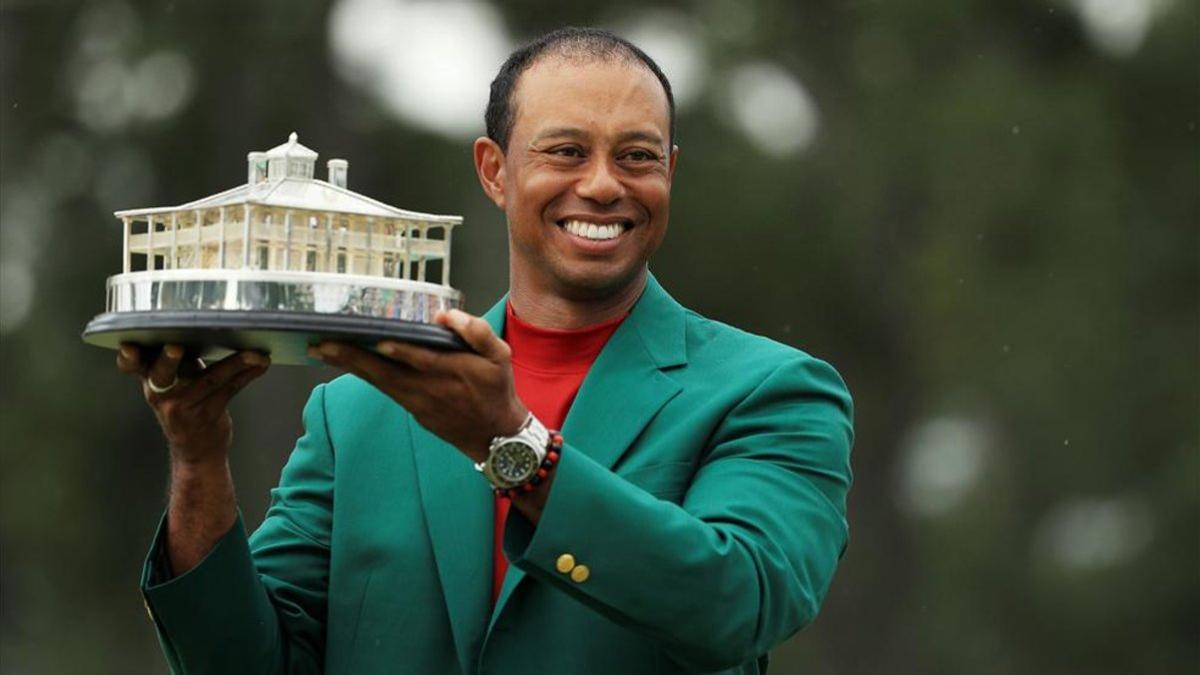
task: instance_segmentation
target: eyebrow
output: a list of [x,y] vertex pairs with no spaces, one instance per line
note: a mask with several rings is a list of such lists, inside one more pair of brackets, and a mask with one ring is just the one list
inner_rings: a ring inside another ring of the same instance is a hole
[[581,129],[573,127],[552,127],[537,134],[531,141],[531,143],[536,142],[550,138],[570,138],[579,140],[586,138],[587,134]]
[[664,143],[662,137],[657,133],[646,131],[633,130],[633,131],[622,132],[617,138],[618,142],[641,141],[649,143],[662,148]]
[[[568,138],[576,140],[585,140],[589,135],[580,128],[562,126],[564,127],[552,127],[537,134],[530,142],[534,143],[551,138]],[[633,141],[643,141],[660,147],[664,144],[662,138],[658,133],[642,130],[630,130],[618,134],[616,141],[622,143]]]

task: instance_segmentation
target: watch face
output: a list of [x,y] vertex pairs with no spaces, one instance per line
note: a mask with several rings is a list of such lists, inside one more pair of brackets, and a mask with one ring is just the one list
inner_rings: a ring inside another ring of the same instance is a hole
[[529,479],[536,471],[538,467],[537,456],[533,448],[522,442],[511,442],[500,446],[495,451],[492,463],[493,472],[502,480],[511,483],[520,483]]

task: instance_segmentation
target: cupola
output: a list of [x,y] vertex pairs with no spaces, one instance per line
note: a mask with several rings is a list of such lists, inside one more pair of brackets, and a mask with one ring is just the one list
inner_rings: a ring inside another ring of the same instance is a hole
[[288,141],[267,151],[266,156],[268,166],[267,173],[267,180],[271,181],[287,177],[311,179],[314,177],[314,168],[318,153],[300,144],[296,132],[291,132]]

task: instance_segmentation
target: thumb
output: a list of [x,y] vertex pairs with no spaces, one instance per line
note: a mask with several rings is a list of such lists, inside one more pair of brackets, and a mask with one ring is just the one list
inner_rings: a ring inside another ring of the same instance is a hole
[[447,327],[457,333],[477,353],[492,361],[508,358],[511,352],[507,344],[495,334],[488,323],[484,320],[457,309],[440,312],[435,318],[435,322]]

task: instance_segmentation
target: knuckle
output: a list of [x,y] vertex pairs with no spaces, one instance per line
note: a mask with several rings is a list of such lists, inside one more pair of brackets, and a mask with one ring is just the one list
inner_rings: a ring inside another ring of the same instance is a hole
[[487,338],[491,333],[491,329],[488,323],[480,318],[474,317],[468,322],[467,330],[475,337],[481,339]]

